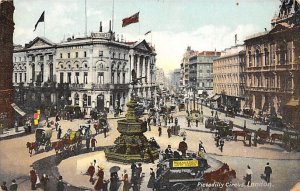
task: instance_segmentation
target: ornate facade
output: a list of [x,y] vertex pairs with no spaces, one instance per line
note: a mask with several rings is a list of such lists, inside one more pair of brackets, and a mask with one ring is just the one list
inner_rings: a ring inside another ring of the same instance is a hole
[[[139,96],[146,98],[151,98],[156,87],[155,72],[156,68],[155,63],[155,54],[154,49],[150,47],[146,41],[142,41],[129,43],[115,40],[113,32],[98,32],[92,33],[90,37],[80,38],[69,38],[65,41],[55,44],[42,37],[38,37],[23,48],[16,47],[14,55],[14,76],[13,81],[17,89],[26,89],[27,93],[20,99],[25,105],[28,99],[35,98],[37,104],[41,107],[48,107],[47,101],[59,109],[65,107],[66,105],[79,106],[83,112],[89,113],[93,109],[101,111],[112,106],[116,108],[124,107],[129,97],[132,88],[130,84],[131,78],[131,72],[134,68],[138,77],[145,76],[142,80],[141,84],[135,86]],[[36,91],[36,86],[40,87],[40,91]],[[38,98],[36,94],[39,94]]]
[[0,128],[4,127],[8,128],[13,127],[14,117],[14,112],[12,107],[14,91],[13,92],[12,75],[13,70],[12,66],[13,42],[14,23],[13,19],[14,7],[12,0],[1,0],[0,3],[0,62],[0,68],[1,66],[0,75]]
[[[280,13],[271,20],[272,29],[259,34],[254,35],[245,40],[246,50],[246,70],[247,76],[246,91],[248,104],[255,110],[260,110],[271,113],[273,115],[281,116],[299,128],[300,123],[299,119],[300,113],[300,106],[299,104],[300,94],[300,16],[299,1],[282,1],[282,5],[280,7]],[[290,105],[291,109],[285,110],[285,108]],[[289,113],[285,111],[293,111]]]
[[214,93],[222,96],[222,105],[227,106],[233,107],[238,110],[242,109],[244,106],[244,100],[245,68],[245,45],[238,45],[233,47],[225,49],[222,53],[220,57],[214,60],[213,65],[213,75],[214,83],[213,87]]

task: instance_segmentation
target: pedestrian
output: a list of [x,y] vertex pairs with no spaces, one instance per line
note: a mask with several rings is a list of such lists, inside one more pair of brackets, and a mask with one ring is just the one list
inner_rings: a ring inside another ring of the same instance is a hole
[[169,139],[171,136],[171,127],[168,127],[167,131],[168,137]]
[[93,151],[95,151],[95,148],[97,141],[95,138],[95,137],[94,135],[91,141],[92,152]]
[[95,172],[95,167],[92,162],[88,168],[87,172],[85,173],[88,174],[90,177],[89,182],[93,183],[92,184],[93,186],[94,182],[94,181],[93,177]]
[[1,187],[2,191],[8,191],[8,189],[6,185],[6,183],[7,182],[3,181]]
[[107,136],[108,127],[109,126],[105,125],[103,127],[104,138],[108,137]]
[[148,128],[149,131],[151,131],[151,127],[150,124],[151,120],[150,116],[147,120]]
[[43,175],[41,178],[41,183],[43,187],[44,191],[47,191],[48,189],[48,185],[49,179],[48,175],[44,174]]
[[61,176],[60,175],[57,183],[57,191],[64,191],[65,190],[65,186],[63,181],[63,177]]
[[219,147],[220,135],[217,134],[216,139],[215,137],[216,143],[216,147]]
[[86,146],[87,152],[89,152],[90,144],[90,138],[89,135],[86,139]]
[[175,126],[179,125],[178,124],[178,118],[176,116],[175,121]]
[[131,172],[131,176],[132,178],[135,173],[136,173],[137,167],[135,162],[132,162],[131,166],[131,170],[132,174]]
[[190,118],[187,119],[188,125],[188,127],[192,127],[190,125]]
[[154,117],[153,120],[154,126],[156,126],[156,117]]
[[57,134],[57,139],[61,139],[61,137],[62,131],[61,126],[59,126]]
[[130,187],[129,178],[126,170],[124,170],[124,175],[122,175],[122,181],[124,182],[123,187],[123,191],[129,191]]
[[31,186],[31,190],[36,190],[37,176],[36,171],[32,168],[30,171],[30,176]]
[[110,185],[109,190],[112,191],[118,191],[118,186],[119,178],[117,172],[112,172],[110,176]]
[[168,116],[168,122],[170,125],[171,121],[171,116]]
[[173,115],[171,115],[170,119],[171,117],[171,123],[175,122],[174,121]]
[[32,126],[31,119],[29,119],[28,124],[28,133],[31,133],[32,129]]
[[251,186],[251,177],[253,173],[249,165],[247,167],[245,181],[245,185],[247,186]]
[[221,139],[220,142],[220,148],[221,152],[223,152],[224,140],[225,139]]
[[198,127],[198,119],[196,119],[196,127]]
[[162,130],[161,126],[158,127],[159,137],[162,135]]
[[154,164],[154,158],[152,153],[150,149],[151,148],[147,148],[146,153],[147,151],[148,157],[149,155],[150,162]]
[[264,173],[266,176],[266,182],[269,183],[270,183],[270,177],[272,173],[272,169],[269,165],[269,162],[268,162],[265,167],[264,172]]
[[141,179],[142,171],[142,163],[138,163],[138,166],[136,170],[138,179],[140,180]]
[[186,138],[184,136],[183,141],[180,142],[178,148],[179,152],[180,150],[182,154],[182,157],[185,157],[186,156],[186,152],[188,148],[188,146],[186,142],[185,143]]
[[214,114],[214,111],[212,109],[211,112],[212,118]]
[[165,117],[165,125],[167,128],[167,117]]
[[58,114],[57,113],[55,120],[56,122],[60,121],[60,118]]
[[206,151],[203,145],[203,143],[200,139],[198,147],[198,151],[204,150],[203,151],[205,154],[206,152]]
[[13,178],[12,183],[9,188],[9,191],[17,191],[18,189],[18,183],[17,185],[15,178],[14,180]]
[[154,188],[155,180],[155,174],[152,167],[151,169],[150,167],[150,176],[147,186],[147,188],[152,188],[153,191],[155,187]]
[[98,179],[94,187],[94,189],[98,191],[99,189],[99,191],[103,188],[104,180],[104,167],[101,166],[100,168],[98,165],[98,174],[97,172]]
[[59,123],[57,120],[55,123],[55,130],[58,131]]
[[165,149],[166,158],[172,158],[173,156],[173,152],[171,148],[171,145],[167,145],[169,146]]

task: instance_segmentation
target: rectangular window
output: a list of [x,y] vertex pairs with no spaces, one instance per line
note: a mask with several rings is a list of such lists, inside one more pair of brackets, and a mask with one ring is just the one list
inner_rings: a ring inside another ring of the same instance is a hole
[[84,57],[87,57],[87,53],[88,52],[84,51]]
[[88,96],[87,103],[88,106],[91,106],[91,96]]
[[70,53],[68,53],[68,58],[70,58]]
[[22,73],[19,73],[19,81],[22,82]]
[[17,83],[17,73],[15,73],[15,83]]
[[64,54],[60,53],[60,58],[64,57],[62,55]]
[[60,83],[63,84],[64,82],[64,78],[63,80],[64,76],[64,73],[62,71],[60,74]]
[[44,56],[40,56],[40,61],[43,61],[44,60]]
[[71,72],[68,72],[68,78],[67,83],[71,83]]
[[99,51],[99,57],[102,57],[103,55],[103,51]]
[[28,74],[24,73],[24,80],[25,84],[27,80],[27,75]]
[[49,55],[49,60],[53,61],[51,60],[53,60],[53,55]]
[[75,83],[78,84],[79,84],[79,72],[76,72],[75,75]]
[[78,58],[78,52],[75,53],[76,58]]
[[100,84],[104,84],[104,73],[102,72],[98,72],[97,83]]
[[117,84],[120,84],[120,73],[117,73]]
[[[125,84],[125,73],[123,73],[123,84]],[[146,77],[145,80],[147,79]],[[147,81],[146,80],[146,82],[147,82]]]
[[84,83],[87,84],[88,84],[88,72],[84,72]]

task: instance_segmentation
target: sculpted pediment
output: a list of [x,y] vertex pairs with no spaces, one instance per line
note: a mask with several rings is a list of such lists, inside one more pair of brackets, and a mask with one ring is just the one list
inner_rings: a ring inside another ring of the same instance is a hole
[[51,47],[55,44],[54,43],[44,38],[40,37],[36,37],[35,39],[28,44],[27,48],[34,48],[47,47]]
[[288,29],[289,27],[290,26],[286,23],[279,23],[281,24],[277,24],[269,33],[271,33],[283,31]]
[[144,40],[133,47],[136,49],[138,49],[146,51],[152,51],[152,50],[149,46],[145,40]]

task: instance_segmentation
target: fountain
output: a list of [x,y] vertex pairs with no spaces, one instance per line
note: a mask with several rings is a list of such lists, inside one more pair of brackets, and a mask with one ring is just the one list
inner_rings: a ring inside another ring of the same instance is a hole
[[134,70],[132,70],[132,82],[133,88],[130,100],[126,105],[128,108],[126,115],[126,119],[118,120],[118,125],[117,129],[121,135],[115,139],[114,146],[109,148],[105,150],[105,155],[108,161],[109,160],[126,163],[137,162],[147,162],[151,161],[151,154],[154,160],[158,158],[159,152],[157,148],[152,146],[144,135],[147,130],[147,123],[142,120],[138,118],[135,112],[135,109],[137,105],[136,96],[135,92],[134,87],[138,82],[140,80],[145,77],[136,78],[136,74]]

